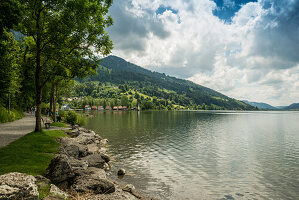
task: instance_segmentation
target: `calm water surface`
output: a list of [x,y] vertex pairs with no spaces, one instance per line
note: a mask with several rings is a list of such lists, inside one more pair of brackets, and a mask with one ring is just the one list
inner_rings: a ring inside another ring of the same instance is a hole
[[138,189],[161,199],[299,199],[299,112],[210,112],[184,111],[172,112],[155,111],[151,112],[96,112],[94,118],[89,119],[87,127],[94,130],[110,141],[110,152],[114,157],[112,175],[120,167],[125,167],[130,175],[124,176],[124,181],[134,184]]

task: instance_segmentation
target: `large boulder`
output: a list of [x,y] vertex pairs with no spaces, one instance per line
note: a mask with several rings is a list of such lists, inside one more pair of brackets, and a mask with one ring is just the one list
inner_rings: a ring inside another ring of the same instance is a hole
[[74,178],[75,175],[69,162],[69,158],[65,155],[62,154],[52,159],[50,164],[46,170],[46,174],[45,176],[51,180],[54,184],[60,183],[68,180]]
[[68,198],[68,194],[61,190],[56,186],[52,184],[50,186],[50,192],[49,190],[50,195],[62,198],[62,199],[66,199]]
[[89,167],[91,167],[102,168],[100,169],[104,168],[105,162],[102,158],[103,157],[99,154],[92,154],[87,156],[83,158],[82,159],[82,160],[87,162]]
[[90,151],[89,153],[87,146],[85,145],[80,144],[74,140],[76,139],[74,138],[62,138],[61,137],[60,142],[62,145],[60,148],[60,152],[66,155],[71,157],[78,158],[84,157],[92,153]]
[[78,137],[74,138],[73,139],[80,144],[84,145],[88,145],[89,144],[95,143],[96,140],[95,135],[91,134],[92,133],[88,133],[82,132],[84,133],[81,133]]
[[78,192],[84,192],[84,193],[88,192],[92,192],[96,194],[107,194],[115,192],[115,185],[110,181],[106,179],[101,178],[96,176],[88,175],[84,175],[80,176],[77,176],[74,181],[72,187],[72,189],[76,190]]
[[30,200],[37,200],[39,199],[39,195],[37,185],[35,184],[36,180],[34,176],[24,174],[22,173],[15,172],[6,174],[0,176],[0,199],[13,200],[17,199]]

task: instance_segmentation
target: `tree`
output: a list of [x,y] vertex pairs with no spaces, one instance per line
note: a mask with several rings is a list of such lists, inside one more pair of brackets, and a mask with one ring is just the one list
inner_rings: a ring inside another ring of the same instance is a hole
[[108,14],[108,10],[112,3],[112,0],[63,0],[59,1],[47,0],[20,0],[23,7],[23,17],[19,27],[22,34],[33,39],[32,48],[30,48],[34,58],[36,100],[37,112],[35,131],[41,131],[41,113],[42,93],[43,89],[48,82],[55,77],[62,74],[67,74],[76,71],[87,71],[96,68],[94,64],[97,59],[93,53],[99,53],[106,55],[110,53],[112,48],[112,42],[104,29],[113,23],[112,19]]
[[[19,90],[20,86],[19,75],[20,77],[20,56],[21,51],[20,47],[18,43],[14,38],[12,33],[9,33],[4,30],[4,32],[2,38],[6,38],[2,40],[0,40],[0,50],[1,54],[0,63],[0,103],[2,103],[6,102],[7,98],[10,100],[12,96],[16,94]],[[9,108],[10,110],[10,101],[9,103]]]
[[128,97],[126,95],[122,95],[121,98],[121,105],[124,106],[128,106],[129,102]]

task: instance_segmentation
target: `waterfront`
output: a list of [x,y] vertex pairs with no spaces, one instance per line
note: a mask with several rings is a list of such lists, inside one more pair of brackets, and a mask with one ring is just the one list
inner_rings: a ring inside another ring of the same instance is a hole
[[299,185],[298,171],[299,147],[299,112],[204,112],[192,111],[166,112],[162,111],[144,112],[97,112],[94,117],[89,119],[86,127],[96,131],[109,140],[110,146],[110,153],[115,156],[114,169],[125,167],[130,174],[124,177],[125,182],[133,183],[137,188],[147,193],[162,199],[272,199],[296,199],[299,195],[298,191]]

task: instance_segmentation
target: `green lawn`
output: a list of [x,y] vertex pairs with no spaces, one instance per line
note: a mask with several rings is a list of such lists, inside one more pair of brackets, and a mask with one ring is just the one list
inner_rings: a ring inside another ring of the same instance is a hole
[[52,131],[32,132],[28,134],[13,142],[7,146],[0,149],[0,175],[11,172],[20,172],[35,175],[39,174],[44,175],[45,171],[48,166],[50,162],[54,157],[54,154],[58,152],[59,148],[59,144],[55,139],[66,136],[63,131],[57,130]]
[[50,126],[63,127],[68,127],[65,123],[61,122],[54,122],[50,124]]

